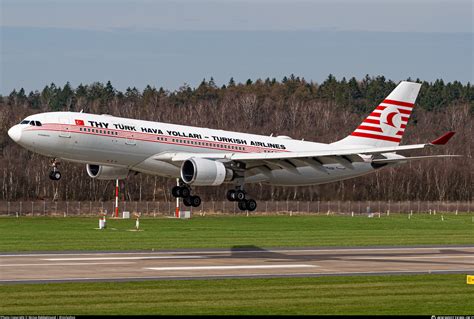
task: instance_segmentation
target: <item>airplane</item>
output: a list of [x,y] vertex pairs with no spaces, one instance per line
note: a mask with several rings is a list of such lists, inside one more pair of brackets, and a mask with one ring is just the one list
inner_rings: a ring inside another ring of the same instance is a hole
[[61,160],[85,164],[88,175],[92,178],[102,180],[126,179],[129,174],[138,173],[150,174],[179,179],[179,184],[172,189],[173,196],[182,198],[184,205],[198,207],[201,203],[201,197],[192,194],[192,186],[219,186],[225,184],[234,184],[227,192],[228,201],[237,201],[240,210],[255,211],[257,202],[247,196],[244,185],[250,183],[264,183],[273,185],[296,186],[323,184],[362,176],[385,168],[415,160],[432,158],[455,157],[460,155],[439,155],[406,157],[396,153],[402,151],[420,149],[446,144],[453,135],[452,131],[428,143],[399,146],[422,84],[402,81],[362,122],[350,135],[338,141],[328,144],[293,139],[287,136],[267,136],[116,117],[106,114],[100,115],[77,112],[50,112],[31,115],[9,129],[8,133],[11,139],[28,150],[53,158],[51,171],[49,177],[53,180],[59,180],[62,176],[57,166]]

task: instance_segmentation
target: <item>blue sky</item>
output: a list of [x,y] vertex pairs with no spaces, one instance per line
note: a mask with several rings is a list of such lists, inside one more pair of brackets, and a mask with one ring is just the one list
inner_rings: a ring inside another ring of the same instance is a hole
[[471,0],[390,0],[352,1],[348,0],[304,1],[268,0],[240,1],[222,0],[218,1],[84,0],[41,1],[1,0],[1,65],[0,94],[7,94],[13,89],[40,90],[51,81],[62,86],[68,81],[75,85],[109,80],[120,90],[132,85],[140,89],[148,84],[173,90],[186,83],[194,87],[204,78],[214,77],[218,85],[227,83],[230,77],[242,82],[251,79],[273,77],[279,79],[292,73],[318,82],[322,81],[331,73],[338,76],[363,78],[364,74],[385,76],[396,81],[411,77],[431,81],[441,77],[447,81],[473,82],[473,5]]

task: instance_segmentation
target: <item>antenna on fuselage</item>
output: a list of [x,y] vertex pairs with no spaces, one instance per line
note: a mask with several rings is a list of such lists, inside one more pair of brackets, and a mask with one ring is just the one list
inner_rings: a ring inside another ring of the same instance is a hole
[[83,113],[83,109],[81,109],[79,113]]

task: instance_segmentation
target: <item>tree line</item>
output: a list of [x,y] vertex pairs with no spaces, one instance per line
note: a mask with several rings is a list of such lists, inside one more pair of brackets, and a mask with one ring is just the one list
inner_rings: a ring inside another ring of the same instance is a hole
[[[267,135],[287,135],[293,138],[329,143],[349,135],[373,108],[396,87],[396,83],[382,76],[373,77],[367,76],[361,80],[343,78],[339,80],[331,75],[320,84],[292,75],[280,80],[266,78],[237,83],[231,78],[226,85],[218,86],[213,79],[204,80],[195,88],[185,85],[174,91],[148,86],[141,91],[134,87],[121,91],[114,88],[111,82],[72,86],[69,82],[61,87],[52,83],[41,90],[27,93],[24,89],[13,90],[9,95],[0,97],[1,199],[107,200],[113,197],[113,182],[92,180],[88,177],[84,165],[62,162],[63,177],[58,183],[48,180],[49,159],[25,150],[8,139],[7,129],[30,114],[51,111],[78,111],[187,125],[198,126]],[[255,198],[269,200],[331,200],[471,200],[473,193],[472,153],[473,141],[474,89],[470,83],[464,84],[456,81],[447,83],[440,79],[433,82],[409,79],[423,84],[415,108],[406,130],[402,143],[422,143],[432,140],[450,129],[458,133],[446,146],[435,150],[422,151],[426,154],[462,154],[464,158],[417,161],[394,168],[385,169],[364,177],[324,185],[304,187],[280,187],[257,184],[246,187]],[[124,197],[129,200],[170,200],[170,190],[175,181],[137,173],[122,183]],[[195,191],[210,201],[224,198],[228,186],[217,187],[198,187]],[[423,153],[407,153],[414,156]]]

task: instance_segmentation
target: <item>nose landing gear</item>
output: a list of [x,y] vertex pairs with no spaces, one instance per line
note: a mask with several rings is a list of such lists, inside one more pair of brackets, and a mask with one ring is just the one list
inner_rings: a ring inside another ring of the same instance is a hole
[[52,169],[49,174],[49,178],[52,180],[56,181],[60,179],[61,178],[61,174],[59,170],[58,169],[59,163],[60,165],[59,161],[55,160],[57,159],[55,158],[51,161],[51,165]]

